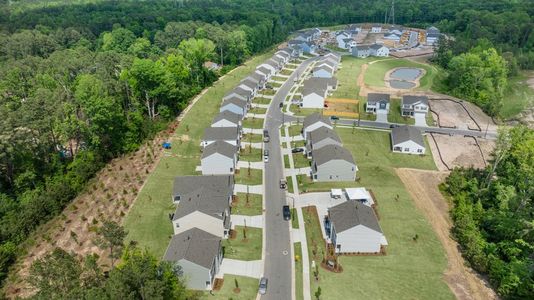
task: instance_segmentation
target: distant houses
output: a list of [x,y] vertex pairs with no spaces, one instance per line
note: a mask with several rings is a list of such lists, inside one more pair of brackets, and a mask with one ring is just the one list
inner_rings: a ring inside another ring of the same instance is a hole
[[382,31],[382,26],[379,24],[373,24],[371,27],[371,33],[381,33]]
[[400,127],[393,128],[391,132],[391,137],[392,151],[397,153],[418,154],[424,154],[426,150],[426,146],[422,135],[420,130],[412,126],[405,125]]
[[432,26],[426,29],[426,44],[430,45],[434,45],[439,39],[441,36],[440,30],[437,28],[433,26]]
[[354,56],[360,58],[365,58],[370,56],[379,57],[388,57],[389,55],[389,48],[381,44],[375,44],[371,45],[358,45],[352,48],[351,51],[352,56]]

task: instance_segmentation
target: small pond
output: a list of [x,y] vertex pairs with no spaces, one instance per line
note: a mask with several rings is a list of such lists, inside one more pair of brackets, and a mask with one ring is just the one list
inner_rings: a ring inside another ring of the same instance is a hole
[[389,83],[392,88],[399,89],[408,89],[412,88],[416,86],[416,84],[412,82],[397,80],[390,80]]
[[414,81],[419,78],[422,74],[423,70],[419,68],[398,68],[391,73],[390,76],[391,79],[395,79],[409,81]]

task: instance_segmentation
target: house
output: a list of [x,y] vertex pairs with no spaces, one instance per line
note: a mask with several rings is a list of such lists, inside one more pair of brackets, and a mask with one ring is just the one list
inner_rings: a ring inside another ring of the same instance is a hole
[[366,107],[366,112],[375,114],[378,112],[383,112],[387,113],[389,112],[390,102],[390,95],[388,94],[374,93],[369,93],[368,95]]
[[287,42],[290,47],[293,47],[297,46],[301,48],[301,53],[315,53],[316,49],[316,45],[313,43],[300,40],[291,40]]
[[301,45],[299,44],[295,45],[292,45],[288,47],[293,50],[293,58],[297,58],[301,56],[303,53],[303,49]]
[[208,290],[213,288],[214,279],[220,268],[223,259],[222,244],[221,238],[197,228],[193,228],[173,236],[162,259],[180,267],[186,280],[186,287],[193,290]]
[[259,90],[259,86],[258,82],[248,78],[244,78],[238,85],[238,87],[251,92],[251,99],[254,98]]
[[[247,101],[240,99],[242,98],[235,97],[231,97],[223,101],[220,108],[220,112],[229,111],[236,114],[241,115],[242,117],[247,114],[248,109],[248,105]],[[213,126],[216,127],[220,127],[218,126]]]
[[386,33],[384,36],[384,39],[389,40],[396,42],[400,42],[400,41],[402,34],[399,34],[391,32],[390,33]]
[[276,55],[274,55],[267,61],[273,61],[277,64],[278,68],[277,67],[277,72],[281,70],[284,67],[285,63],[285,59],[280,57]]
[[237,114],[233,112],[230,110],[225,110],[223,111],[222,111],[214,118],[212,122],[211,127],[240,127],[241,125],[241,121],[243,117],[243,115]]
[[293,39],[296,40],[307,42],[311,42],[313,39],[313,35],[309,32],[301,32]]
[[320,66],[314,67],[312,75],[313,77],[328,78],[332,78],[334,71],[334,69],[328,65],[326,64],[324,64]]
[[341,55],[331,52],[327,52],[323,57],[323,59],[330,59],[336,62],[337,62],[338,66],[341,61]]
[[233,89],[229,92],[223,97],[223,101],[230,98],[236,97],[241,99],[247,102],[247,103],[250,102],[253,97],[253,93],[251,90],[245,89],[242,87],[238,86]]
[[325,219],[325,231],[328,238],[328,242],[332,244],[337,254],[368,253],[373,253],[377,254],[383,251],[383,247],[387,245],[387,241],[378,222],[377,216],[372,208],[358,201],[349,200],[328,209],[328,215]]
[[329,78],[313,77],[303,82],[304,84],[302,94],[302,99],[300,105],[304,108],[324,108],[324,102],[327,96],[329,91],[335,89],[337,86],[337,80],[335,77]]
[[361,26],[355,24],[351,24],[347,26],[345,31],[349,32],[352,36],[356,36],[362,30]]
[[283,60],[283,64],[287,63],[290,59],[291,58],[291,54],[284,51],[278,51],[273,55]]
[[234,183],[234,179],[233,175],[203,175],[201,176],[180,176],[175,178],[173,188],[173,202],[178,204],[172,218],[174,233],[175,235],[196,227],[217,236],[221,238],[226,238],[231,228],[230,207],[233,195]]
[[314,28],[309,31],[309,32],[311,35],[313,40],[315,40],[319,38],[320,38],[322,31],[318,28]]
[[432,45],[436,43],[438,41],[441,36],[440,30],[433,26],[432,26],[426,29],[426,42],[428,45]]
[[324,116],[319,113],[314,113],[310,115],[309,115],[304,118],[303,125],[303,134],[306,139],[307,139],[309,133],[317,129],[322,127],[326,127],[330,129],[334,128],[333,127],[329,118]]
[[333,69],[335,71],[336,71],[339,63],[332,58],[328,57],[329,58],[323,58],[316,63],[315,66],[318,67],[326,65]]
[[202,153],[201,160],[201,167],[203,175],[229,175],[234,174],[237,162],[238,156],[238,151],[237,147],[227,143],[223,141],[217,141],[210,144],[204,148]]
[[373,24],[371,28],[371,33],[381,33],[382,31],[382,26],[379,24]]
[[343,39],[341,44],[338,44],[339,47],[343,49],[348,49],[349,51],[354,47],[356,46],[356,41],[355,41],[351,38],[345,38],[347,39]]
[[379,44],[374,44],[369,47],[369,54],[370,56],[381,57],[388,57],[389,55],[389,48],[383,45]]
[[205,147],[212,143],[216,141],[224,141],[234,146],[240,147],[240,128],[230,127],[209,127],[204,130],[204,134],[201,143],[201,147]]
[[424,140],[420,130],[412,126],[405,125],[400,127],[393,128],[391,132],[391,137],[392,151],[397,153],[420,154],[424,154],[426,148]]
[[340,145],[330,144],[331,145],[326,145],[317,150],[313,150],[311,167],[312,177],[314,181],[354,181],[356,178],[356,173],[358,169],[354,161],[352,154],[346,149]]
[[283,66],[279,60],[274,58],[270,58],[261,65],[259,66],[264,66],[271,69],[273,71],[273,75],[280,71],[283,67]]
[[261,90],[266,87],[265,86],[267,79],[266,75],[262,73],[258,72],[254,72],[245,78],[245,80],[250,80],[257,83],[258,90]]
[[275,74],[274,70],[265,66],[261,65],[256,68],[255,73],[261,75],[265,77],[265,81],[267,81]]
[[353,47],[351,51],[352,56],[355,56],[359,58],[365,58],[369,56],[370,54],[370,50],[369,46],[363,45],[358,45],[360,46]]
[[308,133],[306,141],[306,154],[308,158],[312,158],[312,152],[321,148],[327,145],[335,145],[342,146],[341,140],[337,134],[333,129],[326,127],[320,127]]
[[428,100],[428,96],[423,96],[403,95],[401,103],[401,115],[404,116],[414,117],[414,114],[420,113],[425,114],[428,112],[429,107]]
[[351,39],[351,35],[349,32],[345,31],[340,31],[336,33],[336,40],[338,48],[347,49],[345,46],[345,41],[343,40],[350,39]]
[[358,188],[345,188],[345,190],[346,196],[348,200],[358,201],[365,205],[373,207],[375,203],[370,193],[366,188],[360,187]]

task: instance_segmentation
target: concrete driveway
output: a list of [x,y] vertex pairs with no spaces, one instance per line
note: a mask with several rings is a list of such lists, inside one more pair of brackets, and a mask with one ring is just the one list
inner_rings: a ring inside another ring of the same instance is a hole
[[232,226],[245,226],[245,223],[247,227],[263,228],[263,216],[261,215],[254,216],[238,215],[232,214],[231,217]]
[[318,192],[314,193],[308,193],[300,194],[298,199],[295,204],[296,207],[316,206],[318,215],[321,225],[321,230],[324,238],[326,238],[326,234],[323,225],[322,221],[324,217],[328,212],[328,208],[337,205],[346,201],[346,199],[343,195],[341,199],[334,199],[331,197],[329,192]]
[[249,185],[239,184],[235,184],[234,188],[234,192],[236,193],[240,192],[241,193],[247,193],[247,190],[249,193],[258,194],[263,194],[263,185]]
[[377,110],[377,115],[376,113],[377,119],[376,117],[376,122],[384,123],[388,123],[387,115],[388,115],[387,111],[383,110]]
[[424,113],[416,113],[414,114],[415,122],[415,126],[424,126],[424,127],[428,126],[426,122],[426,114]]
[[218,278],[223,278],[225,274],[228,274],[256,278],[260,278],[262,275],[262,266],[263,262],[262,260],[248,261],[237,260],[233,259],[223,258],[223,260],[219,272],[216,276]]

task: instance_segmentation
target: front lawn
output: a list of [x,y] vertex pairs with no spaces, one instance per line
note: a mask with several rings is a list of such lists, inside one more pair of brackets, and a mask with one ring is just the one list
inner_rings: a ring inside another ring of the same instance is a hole
[[263,118],[259,118],[247,117],[249,118],[244,119],[242,123],[242,127],[244,128],[261,129],[263,128],[264,119]]
[[235,183],[238,184],[254,185],[258,185],[262,184],[262,170],[254,169],[250,169],[247,167],[243,168],[240,168],[239,173],[235,175]]
[[271,80],[275,81],[284,82],[289,78],[286,77],[274,76],[270,78],[272,79]]
[[281,75],[285,75],[287,76],[292,74],[294,70],[295,69],[282,69],[280,72]]
[[290,166],[289,155],[285,155],[283,156],[284,158],[284,168],[290,168]]
[[257,148],[253,148],[247,145],[243,148],[240,149],[239,158],[240,161],[253,162],[257,162],[262,161],[263,157],[262,156],[262,150]]
[[298,136],[302,134],[303,125],[299,125],[301,124],[297,125],[293,125],[289,126],[288,130],[289,132],[289,136]]
[[[224,282],[222,288],[218,291],[213,291],[213,296],[208,292],[203,292],[201,299],[204,300],[226,300],[230,299],[239,300],[244,300],[255,299],[258,292],[259,280],[255,278],[240,276],[232,275],[224,275]],[[234,291],[236,287],[236,281],[239,288],[239,294]]]
[[272,96],[273,95],[277,92],[276,91],[272,89],[267,88],[263,90],[260,93],[260,94]]
[[291,176],[287,176],[286,179],[287,185],[287,189],[288,193],[294,193],[292,177]]
[[232,210],[232,214],[252,216],[257,215],[262,215],[262,195],[255,194],[249,193],[247,197],[247,193],[237,193],[236,201],[233,202]]
[[259,107],[255,107],[251,108],[248,112],[248,113],[255,114],[262,114],[260,115],[266,114],[267,110],[267,108]]
[[255,97],[254,99],[253,97],[252,103],[259,104],[270,104],[271,100],[272,99],[261,97]]
[[317,112],[321,113],[323,109],[319,108],[303,108],[297,105],[293,104],[291,104],[289,110],[294,113],[295,116],[307,116]]
[[401,115],[401,99],[390,99],[390,107],[388,115],[388,122],[395,123],[414,125],[415,123],[415,118],[405,117]]
[[246,228],[246,239],[245,236],[245,226],[235,226],[234,230],[236,237],[233,239],[227,239],[223,240],[223,254],[225,258],[249,261],[254,260],[260,260],[262,252],[262,228],[255,228],[248,226]]
[[294,167],[297,168],[301,168],[310,167],[310,160],[306,158],[306,156],[302,153],[294,153],[293,156]]
[[263,140],[263,138],[261,134],[246,133],[242,135],[241,143],[246,145],[246,143],[261,143]]

